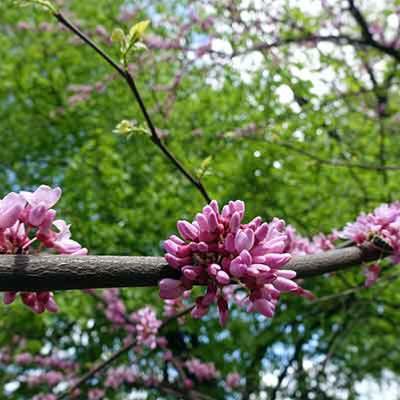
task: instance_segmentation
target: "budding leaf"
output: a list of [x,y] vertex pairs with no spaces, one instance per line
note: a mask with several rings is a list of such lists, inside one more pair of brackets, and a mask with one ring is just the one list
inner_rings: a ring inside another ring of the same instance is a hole
[[118,123],[116,127],[113,131],[114,133],[124,135],[131,133],[134,126],[133,122],[128,120],[122,120],[122,121]]
[[197,171],[197,175],[200,180],[207,172],[211,164],[212,160],[213,157],[210,155],[202,161],[200,166]]
[[150,133],[148,129],[143,125],[135,125],[136,121],[124,120],[121,121],[121,122],[117,124],[116,128],[113,130],[113,134],[114,133],[126,136],[129,138],[134,134],[141,134],[150,135]]
[[114,42],[118,43],[122,43],[125,39],[125,35],[124,31],[120,28],[115,28],[117,29],[114,29],[111,36],[111,40]]
[[124,32],[121,28],[116,28],[113,32],[111,37],[112,41],[116,42],[120,44],[121,62],[126,69],[128,65],[128,56],[132,53],[145,50],[147,49],[146,45],[140,41],[142,38],[146,29],[151,22],[147,20],[139,22],[132,27],[126,36]]

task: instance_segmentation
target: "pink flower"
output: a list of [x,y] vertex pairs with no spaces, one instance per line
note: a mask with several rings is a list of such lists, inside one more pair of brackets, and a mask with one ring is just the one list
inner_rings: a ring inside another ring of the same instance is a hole
[[4,304],[8,305],[9,304],[13,303],[16,298],[17,294],[17,292],[5,292],[4,295],[3,300]]
[[32,26],[29,22],[25,21],[19,21],[17,25],[16,25],[19,30],[32,30]]
[[226,383],[228,387],[233,389],[239,386],[240,384],[241,377],[240,376],[237,372],[231,372],[233,373],[229,373],[226,378]]
[[106,387],[110,387],[116,389],[122,384],[126,382],[131,384],[135,382],[138,377],[138,373],[136,367],[134,366],[130,368],[121,366],[116,368],[110,368],[107,372],[107,376],[104,384]]
[[158,333],[158,330],[161,325],[161,321],[157,319],[155,311],[150,307],[147,306],[131,314],[131,320],[136,322],[136,335],[137,343],[142,346],[146,346],[152,349],[157,346],[157,342],[156,337]]
[[29,204],[32,208],[40,205],[44,205],[48,209],[54,206],[60,198],[62,193],[61,188],[57,187],[53,189],[46,185],[41,185],[34,193],[22,191],[21,194]]
[[365,280],[364,286],[368,288],[374,284],[378,278],[381,270],[381,268],[378,263],[373,263],[375,264],[370,265],[365,272],[366,278],[366,282]]
[[19,353],[15,358],[15,362],[18,364],[22,365],[26,365],[32,363],[33,359],[32,355],[28,353]]
[[123,325],[127,322],[125,317],[126,309],[124,304],[119,295],[119,289],[114,288],[112,289],[107,289],[103,291],[102,296],[106,304],[106,309],[105,314],[108,319],[114,324],[118,326]]
[[46,185],[42,185],[34,192],[21,192],[21,194],[26,201],[28,202],[29,206],[27,210],[27,216],[26,218],[29,224],[35,227],[39,227],[46,218],[46,215],[49,209],[55,205],[59,199],[61,195],[61,189],[58,187],[53,189]]
[[164,299],[175,299],[181,296],[185,290],[180,280],[176,280],[168,278],[164,278],[166,279],[161,280],[159,284],[160,290],[160,297]]
[[13,192],[6,195],[0,202],[0,229],[3,229],[11,227],[16,223],[26,203],[26,202],[22,196]]
[[263,222],[259,216],[248,223],[243,223],[245,208],[244,202],[238,200],[229,202],[220,212],[217,202],[213,201],[198,214],[192,222],[180,220],[177,225],[181,238],[173,235],[165,242],[164,247],[166,251],[165,257],[170,266],[182,272],[180,280],[164,279],[160,282],[160,296],[165,299],[175,299],[181,296],[184,291],[189,290],[195,285],[207,286],[207,292],[196,299],[196,304],[192,312],[193,318],[200,318],[206,314],[213,303],[217,303],[221,325],[225,324],[228,318],[228,299],[223,288],[241,282],[241,287],[246,289],[247,295],[243,305],[250,311],[257,311],[268,317],[272,317],[280,292],[290,292],[300,295],[306,295],[293,280],[296,275],[294,271],[280,270],[292,257],[286,250],[289,240],[284,221],[275,219],[268,224]]
[[[55,206],[61,195],[61,189],[57,187],[53,189],[45,185],[41,185],[35,192],[10,193],[0,200],[0,254],[26,254],[37,253],[42,247],[53,248],[61,254],[76,255],[87,255],[87,249],[82,248],[80,244],[72,240],[68,225],[62,220],[54,221],[56,213],[51,207]],[[37,313],[41,313],[45,311],[58,312],[58,307],[51,292],[21,292],[21,298],[23,303]],[[3,300],[5,304],[13,304],[18,292],[5,292]],[[57,228],[58,232],[51,231],[53,225]],[[35,249],[37,243],[41,244]]]
[[211,362],[205,363],[196,358],[189,359],[184,364],[188,371],[197,378],[197,380],[201,382],[204,381],[215,379],[217,378],[219,374],[215,367],[215,365]]
[[71,239],[70,225],[68,225],[62,220],[57,220],[52,223],[57,228],[58,232],[54,232],[48,229],[42,230],[39,231],[40,239],[44,241],[48,247],[52,247],[58,252],[62,254],[73,255],[87,255],[87,248],[82,248],[79,243]]
[[105,394],[104,390],[96,388],[94,389],[90,389],[88,392],[88,399],[91,400],[100,400],[104,399]]

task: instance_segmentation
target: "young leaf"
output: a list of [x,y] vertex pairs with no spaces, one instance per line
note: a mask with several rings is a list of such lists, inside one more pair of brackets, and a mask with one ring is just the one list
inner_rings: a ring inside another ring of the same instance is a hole
[[140,22],[136,24],[130,29],[129,34],[129,41],[132,45],[133,44],[142,39],[144,33],[148,26],[150,22],[149,20],[145,20]]
[[125,39],[125,35],[124,31],[120,28],[115,28],[117,29],[114,29],[111,36],[111,40],[114,42],[118,43],[122,43]]

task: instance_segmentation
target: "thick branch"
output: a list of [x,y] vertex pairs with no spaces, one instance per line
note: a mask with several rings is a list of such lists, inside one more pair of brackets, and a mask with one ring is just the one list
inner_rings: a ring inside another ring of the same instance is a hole
[[368,42],[372,43],[375,41],[374,40],[368,26],[368,24],[365,18],[353,0],[348,0],[349,6],[349,10],[351,14],[359,26],[360,27],[363,38]]
[[[0,255],[0,291],[28,291],[61,290],[93,288],[130,287],[156,286],[162,278],[179,278],[179,272],[168,266],[162,257],[99,256],[85,256],[79,257],[61,256]],[[349,267],[380,258],[382,254],[381,250],[371,246],[359,248],[354,246],[312,255],[294,257],[284,268],[296,271],[299,278],[315,276]]]

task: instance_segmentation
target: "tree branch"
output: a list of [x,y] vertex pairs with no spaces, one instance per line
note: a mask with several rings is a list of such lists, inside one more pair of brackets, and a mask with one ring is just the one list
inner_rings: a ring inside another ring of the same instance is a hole
[[305,156],[322,164],[336,166],[334,167],[354,168],[367,170],[386,171],[391,171],[400,170],[400,166],[396,165],[389,165],[369,164],[354,162],[344,161],[332,159],[324,159],[308,151],[293,145],[289,142],[275,141],[268,142],[288,149],[297,153]]
[[[12,255],[0,255],[0,291],[35,291],[122,287],[135,287],[156,286],[162,278],[179,278],[179,272],[167,265],[163,257],[109,256],[41,256]],[[359,247],[354,246],[311,255],[294,257],[284,268],[296,271],[299,278],[311,277],[339,270],[377,259],[384,255],[381,250],[369,244],[369,246]]]
[[231,57],[243,55],[256,51],[269,50],[269,49],[278,48],[286,45],[295,44],[305,44],[315,42],[330,42],[339,45],[351,45],[357,47],[366,47],[373,48],[391,57],[398,62],[400,62],[400,53],[396,48],[380,43],[375,40],[367,40],[364,38],[359,38],[346,35],[324,35],[310,34],[308,35],[285,39],[279,39],[273,42],[267,43],[263,42],[256,44],[248,49],[234,52]]

